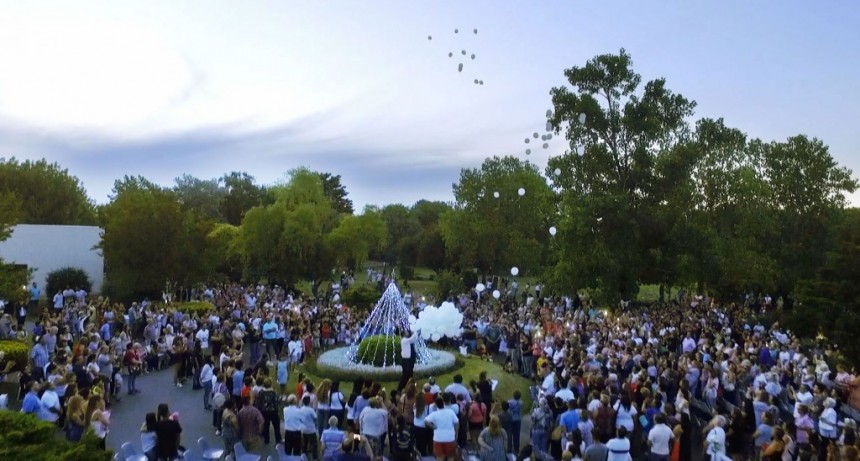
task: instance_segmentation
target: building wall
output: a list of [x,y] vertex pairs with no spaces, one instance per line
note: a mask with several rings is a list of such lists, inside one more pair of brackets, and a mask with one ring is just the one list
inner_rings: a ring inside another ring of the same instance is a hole
[[94,226],[38,225],[22,224],[14,227],[11,235],[7,240],[0,242],[0,257],[7,263],[25,265],[34,270],[31,280],[38,283],[43,296],[52,297],[53,293],[45,293],[47,275],[54,270],[66,267],[77,267],[83,269],[88,275],[93,284],[93,293],[101,292],[104,278],[104,261],[100,251],[96,247],[100,242],[101,229]]

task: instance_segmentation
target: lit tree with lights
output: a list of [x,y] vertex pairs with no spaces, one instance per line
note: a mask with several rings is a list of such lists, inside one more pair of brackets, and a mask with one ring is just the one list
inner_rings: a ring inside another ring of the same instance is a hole
[[[374,336],[397,337],[404,331],[410,330],[410,311],[404,303],[402,294],[393,280],[388,283],[387,288],[368,317],[360,332],[359,341],[352,345],[348,352],[348,357],[352,362],[360,364],[371,364],[371,360],[363,358],[358,352],[361,341]],[[419,338],[415,343],[416,360],[417,364],[427,363],[430,358],[430,353],[423,338]],[[381,343],[385,348],[392,347],[399,347],[399,343],[395,341],[396,346],[389,346],[392,341],[378,341],[377,345]],[[388,349],[383,352],[383,357],[389,357]],[[383,367],[395,364],[384,363]],[[373,351],[372,356],[375,356],[377,351]],[[398,349],[394,354],[400,354]]]

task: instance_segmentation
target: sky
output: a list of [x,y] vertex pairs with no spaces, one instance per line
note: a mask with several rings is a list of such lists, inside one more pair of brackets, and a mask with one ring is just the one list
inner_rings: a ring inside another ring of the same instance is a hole
[[461,168],[477,168],[487,156],[514,154],[544,167],[549,156],[562,154],[567,147],[556,137],[545,151],[532,143],[532,155],[525,157],[523,138],[544,128],[550,88],[567,84],[562,72],[597,55],[627,49],[644,81],[665,76],[668,88],[698,102],[695,117],[724,117],[727,124],[768,142],[803,133],[824,140],[838,163],[860,172],[860,90],[860,2],[849,0],[814,2],[795,0],[749,2],[745,0],[549,1],[491,0],[384,1],[380,0],[212,2],[207,0],[87,1],[0,1],[0,157],[56,161],[80,179],[95,202],[106,203],[115,178],[139,174],[167,187],[182,173],[210,179],[231,171],[247,171],[263,184],[280,181],[289,170],[300,166],[340,174],[354,204],[414,203],[418,199],[450,201]]

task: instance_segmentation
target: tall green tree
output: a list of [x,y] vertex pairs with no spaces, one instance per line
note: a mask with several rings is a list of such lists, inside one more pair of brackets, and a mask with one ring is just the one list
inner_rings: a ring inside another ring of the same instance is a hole
[[142,296],[158,296],[168,281],[186,285],[204,281],[211,270],[206,266],[207,236],[211,229],[211,224],[193,213],[183,211],[176,195],[170,190],[158,187],[144,178],[137,177],[127,178],[116,182],[111,202],[105,207],[102,218],[104,231],[101,243],[107,271],[106,290],[110,295],[123,299],[132,299]]
[[0,193],[14,193],[20,201],[20,222],[28,224],[73,225],[92,225],[96,223],[95,209],[81,182],[56,163],[49,163],[45,160],[19,162],[14,157],[9,159],[0,158]]
[[564,72],[570,86],[551,89],[554,111],[549,121],[557,132],[563,132],[571,151],[549,160],[549,171],[561,170],[556,180],[561,197],[557,264],[550,276],[553,285],[569,292],[581,287],[600,288],[607,299],[630,298],[637,294],[639,283],[659,283],[662,273],[645,269],[657,266],[662,240],[663,224],[657,221],[655,212],[664,200],[660,195],[654,166],[660,155],[687,141],[689,137],[688,117],[692,115],[695,103],[667,89],[664,78],[648,81],[640,91],[641,76],[633,71],[631,57],[622,49],[618,55],[609,54],[596,56],[581,67],[575,66]]
[[[26,291],[21,288],[29,282],[29,273],[15,268],[12,264],[6,264],[0,257],[0,299],[6,300],[12,302],[25,299]],[[22,215],[21,208],[21,203],[15,193],[9,192],[0,192],[0,241],[6,240],[11,234],[12,228],[18,221]]]
[[340,175],[332,175],[331,173],[324,172],[317,173],[322,183],[325,196],[329,199],[333,207],[338,213],[347,214],[352,214],[354,211],[352,200],[348,198],[348,194],[345,187],[342,183]]
[[380,218],[345,219],[350,215],[338,213],[325,191],[319,175],[305,168],[300,168],[290,172],[287,182],[270,190],[274,202],[268,205],[262,205],[249,210],[242,224],[239,239],[246,279],[274,278],[291,287],[301,280],[311,281],[314,295],[322,282],[330,279],[334,270],[348,260],[359,261],[366,257],[368,251],[378,248],[384,240],[384,227]]
[[[506,273],[514,265],[525,271],[536,271],[540,269],[544,255],[543,248],[549,237],[548,231],[550,216],[552,212],[553,193],[535,165],[512,156],[487,158],[479,169],[462,169],[459,181],[453,185],[456,203],[453,209],[443,214],[440,223],[441,234],[450,257],[463,269],[476,268],[483,273]],[[521,188],[526,192],[522,197],[517,194]]]
[[[409,208],[401,204],[391,204],[383,207],[379,213],[386,227],[387,235],[386,244],[382,252],[382,259],[391,265],[399,263],[414,266],[417,261],[417,246],[416,242],[422,229],[420,223]],[[404,245],[414,245],[414,248],[404,249]],[[404,251],[411,252],[404,260]]]
[[220,222],[224,221],[224,217],[222,214],[222,202],[226,199],[227,193],[226,187],[221,184],[218,179],[201,179],[184,173],[182,176],[176,178],[173,190],[177,196],[180,203],[185,210],[197,213],[201,216],[213,221]]
[[241,224],[246,212],[255,207],[267,202],[267,196],[265,188],[256,184],[254,177],[244,172],[232,172],[223,176],[220,181],[227,193],[221,198],[220,207],[220,215],[230,224],[237,226]]

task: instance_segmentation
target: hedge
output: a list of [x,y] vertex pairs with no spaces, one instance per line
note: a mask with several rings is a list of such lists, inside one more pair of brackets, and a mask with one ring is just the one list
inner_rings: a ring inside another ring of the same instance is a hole
[[47,277],[46,288],[45,294],[49,299],[56,293],[68,287],[76,289],[81,288],[90,293],[92,288],[92,284],[86,272],[82,269],[74,267],[66,267],[50,272]]
[[369,310],[373,308],[381,296],[381,292],[377,289],[375,285],[360,285],[347,290],[342,296],[342,302],[351,308],[361,310]]
[[400,365],[402,361],[400,350],[400,338],[397,336],[376,335],[367,337],[362,340],[356,353],[356,359],[361,363],[377,366],[390,365]]
[[2,358],[0,358],[0,370],[4,370],[8,362],[13,361],[15,362],[15,366],[9,371],[23,371],[28,362],[30,349],[30,345],[24,342],[13,340],[0,340],[0,352],[2,352]]
[[113,455],[112,451],[98,448],[98,440],[92,432],[88,432],[79,443],[65,441],[57,437],[57,428],[54,424],[38,420],[35,416],[11,411],[0,411],[0,441],[0,459],[7,460],[79,461],[110,461]]
[[[169,305],[170,310],[171,308],[190,316],[196,315],[201,316],[208,316],[215,308],[213,304],[203,301],[191,301],[187,302],[175,302]],[[160,308],[168,308],[168,306],[163,303],[157,303],[156,306]]]

